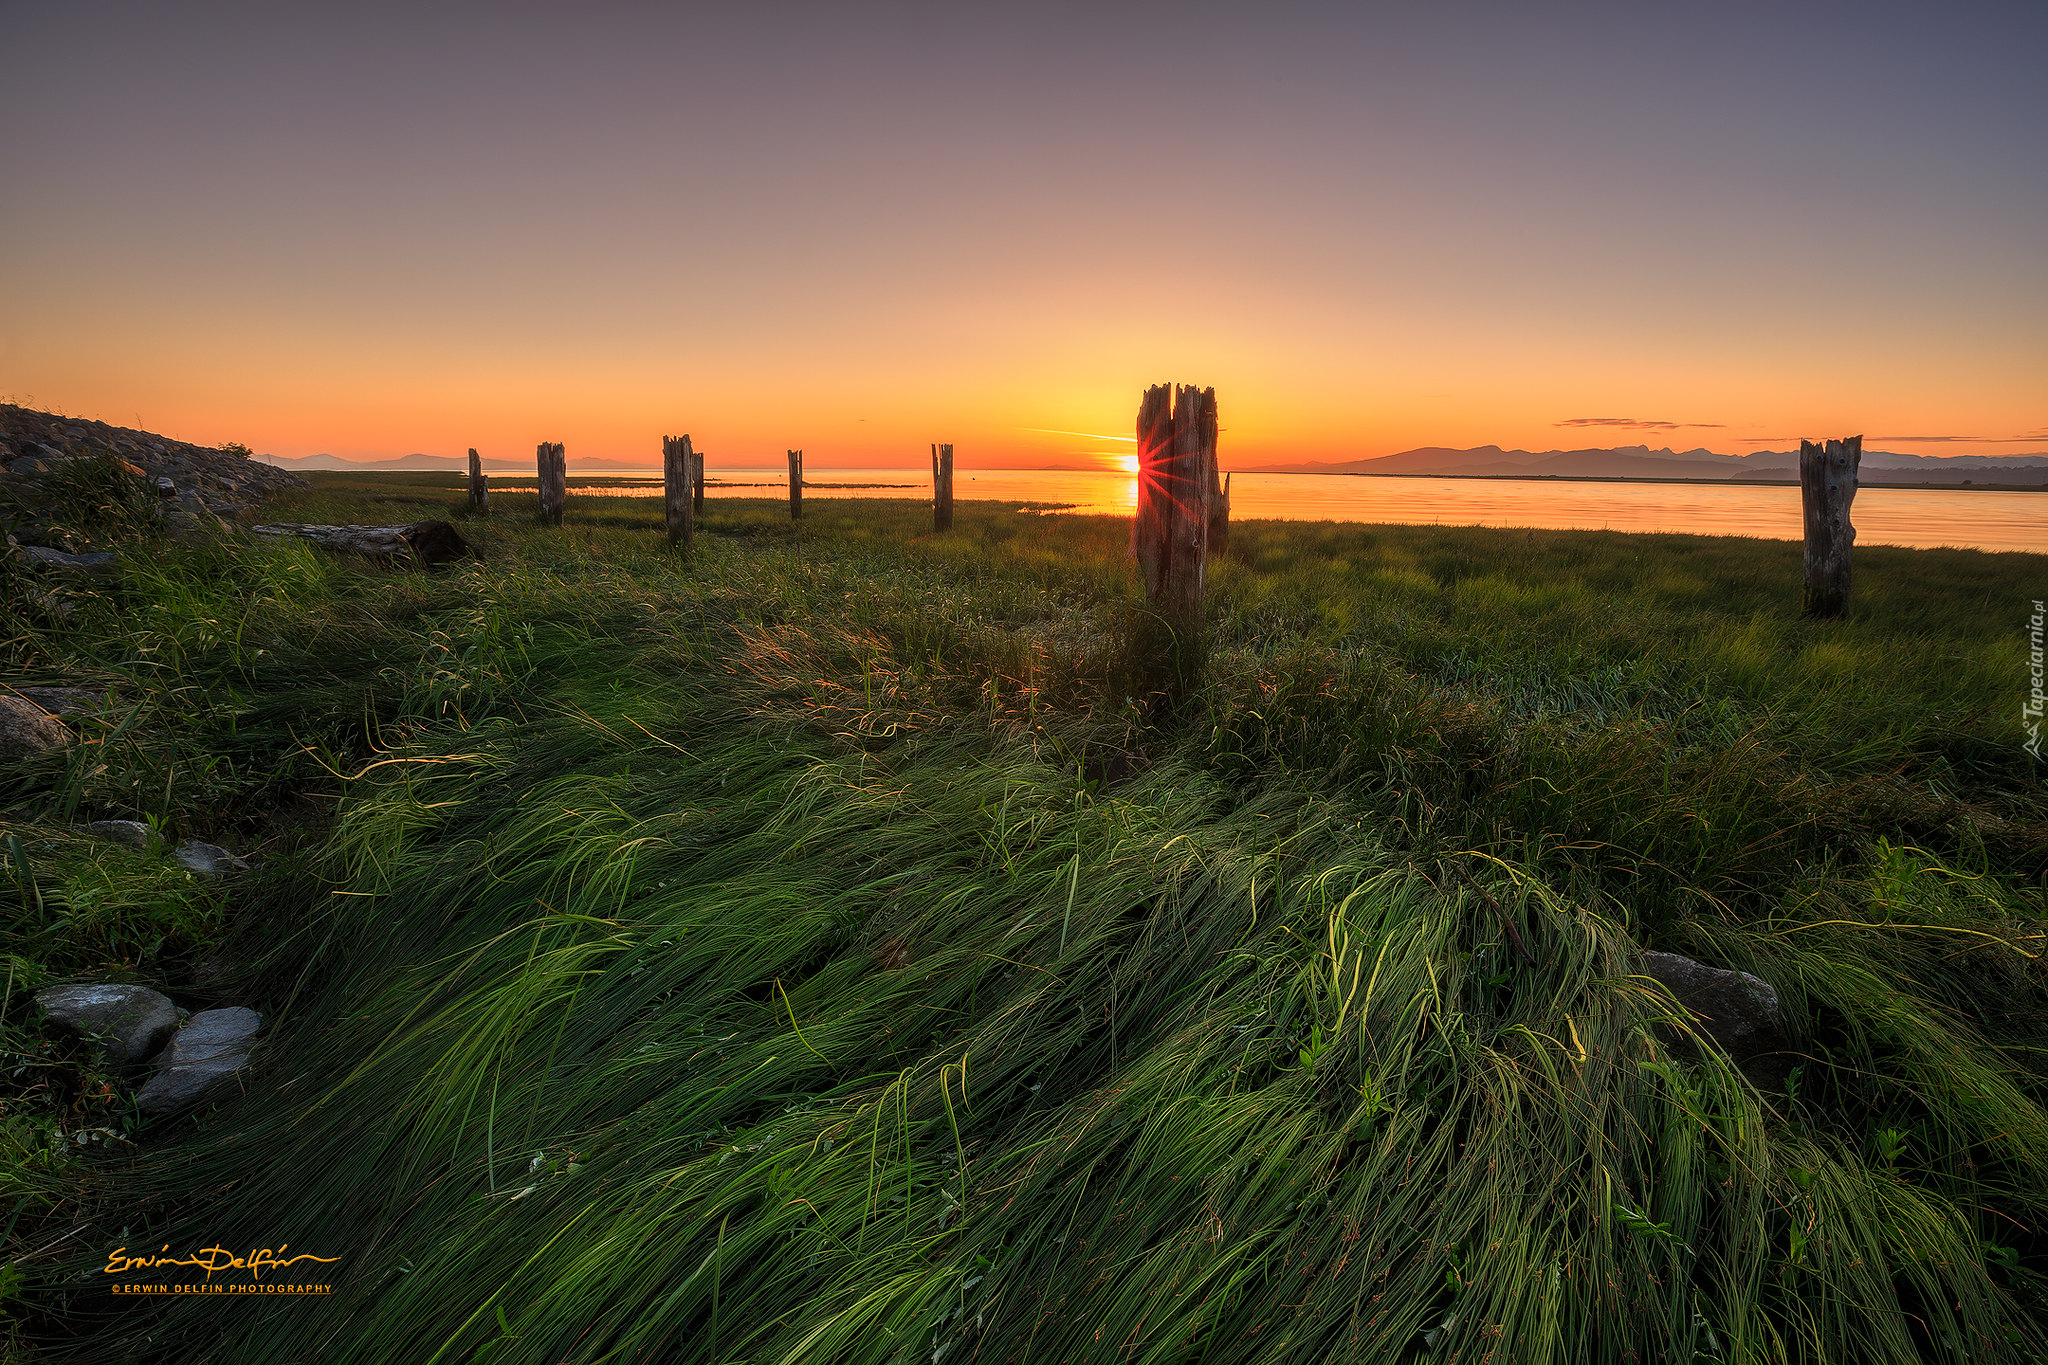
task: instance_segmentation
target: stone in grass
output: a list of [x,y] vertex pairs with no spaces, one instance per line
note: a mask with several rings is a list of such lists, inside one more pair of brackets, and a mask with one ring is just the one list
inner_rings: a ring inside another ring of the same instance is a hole
[[52,548],[29,546],[22,551],[36,566],[53,573],[99,579],[113,578],[119,575],[118,559],[114,552],[107,551],[70,554]]
[[70,732],[64,725],[42,708],[18,696],[0,692],[0,761],[23,759],[61,746],[70,740]]
[[86,833],[140,850],[146,850],[149,844],[149,828],[145,822],[130,820],[102,820],[89,822],[81,827]]
[[121,984],[92,984],[54,987],[37,993],[35,998],[51,1022],[81,1034],[102,1036],[106,1056],[115,1066],[139,1062],[153,1056],[177,1030],[179,1011],[167,997],[147,987]]
[[250,1046],[262,1027],[262,1017],[252,1009],[237,1006],[203,1011],[192,1015],[188,1023],[176,1033],[158,1065],[158,1071],[136,1095],[138,1107],[147,1115],[159,1116],[184,1110],[231,1083],[248,1064]]
[[188,840],[178,846],[173,855],[176,861],[188,870],[204,876],[221,877],[232,871],[247,871],[248,863],[219,846],[195,840]]
[[1776,989],[1754,974],[1708,966],[1675,953],[1644,952],[1644,972],[1665,986],[1701,1027],[1754,1081],[1781,1080],[1789,1064],[1779,1055],[1788,1044]]
[[106,702],[107,692],[103,689],[67,686],[20,686],[12,689],[15,694],[54,715],[63,715],[99,711]]

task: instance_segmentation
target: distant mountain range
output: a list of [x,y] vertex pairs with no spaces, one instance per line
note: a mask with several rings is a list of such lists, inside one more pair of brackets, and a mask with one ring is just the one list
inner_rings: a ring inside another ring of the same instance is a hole
[[[1490,445],[1466,449],[1423,447],[1383,457],[1340,462],[1303,462],[1263,466],[1246,472],[1479,477],[1546,477],[1599,479],[1706,480],[1759,479],[1777,482],[1797,482],[1798,452],[1758,452],[1741,456],[1720,454],[1701,448],[1683,452],[1642,446],[1529,452]],[[1924,484],[2000,483],[2048,486],[2048,451],[2020,455],[1935,457],[1883,451],[1865,451],[1861,463],[1861,482]]]

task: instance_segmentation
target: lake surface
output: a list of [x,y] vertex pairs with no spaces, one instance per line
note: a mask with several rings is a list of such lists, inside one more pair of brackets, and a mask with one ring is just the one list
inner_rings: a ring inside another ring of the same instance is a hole
[[[1803,536],[1799,489],[1789,486],[1583,482],[1577,481],[1238,473],[1231,476],[1234,519],[1320,520],[1689,533],[1800,540]],[[2048,553],[2048,493],[1897,489],[1864,486],[1852,505],[1858,545],[1949,546]],[[1133,477],[1119,472],[955,469],[955,498],[1069,504],[1076,512],[1130,516],[1136,503]],[[929,498],[931,478],[922,470],[814,469],[807,471],[806,499],[854,497]],[[780,496],[788,486],[786,468],[712,470],[708,495]],[[638,496],[640,489],[572,490]],[[886,485],[862,488],[814,487],[840,483]]]

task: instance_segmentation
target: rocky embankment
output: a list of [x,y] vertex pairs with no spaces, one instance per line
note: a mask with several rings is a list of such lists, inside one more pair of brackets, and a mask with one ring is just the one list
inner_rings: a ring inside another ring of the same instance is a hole
[[203,447],[147,432],[0,404],[0,491],[29,513],[32,522],[14,532],[23,544],[35,544],[33,519],[40,508],[38,493],[42,477],[73,457],[100,455],[117,457],[150,481],[172,507],[190,516],[230,517],[274,491],[307,486],[304,478],[256,461],[243,449]]

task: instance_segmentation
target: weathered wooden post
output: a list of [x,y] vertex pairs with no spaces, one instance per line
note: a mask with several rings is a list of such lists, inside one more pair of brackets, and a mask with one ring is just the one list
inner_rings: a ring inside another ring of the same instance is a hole
[[691,477],[694,513],[701,516],[705,509],[705,452],[697,451],[692,454],[691,467]]
[[932,444],[932,457],[934,484],[934,531],[939,532],[949,530],[953,522],[953,444]]
[[543,442],[539,445],[537,454],[541,518],[549,525],[561,526],[566,500],[566,458],[564,444]]
[[1825,445],[1802,440],[1799,465],[1804,519],[1804,582],[1803,609],[1806,615],[1818,618],[1840,617],[1845,613],[1850,592],[1852,551],[1855,535],[1849,512],[1857,489],[1862,436],[1827,441]]
[[789,480],[790,514],[793,521],[801,517],[803,451],[799,450],[787,451],[789,463]]
[[471,512],[488,512],[488,487],[478,451],[474,448],[468,450],[469,464],[469,485],[468,504]]
[[671,545],[679,545],[687,551],[693,546],[693,513],[690,483],[695,461],[689,435],[663,438],[664,492],[667,531]]
[[1145,391],[1137,421],[1138,494],[1133,526],[1133,550],[1145,571],[1147,599],[1178,634],[1200,629],[1217,427],[1217,409],[1214,389],[1161,385]]
[[1230,525],[1230,480],[1228,475],[1223,475],[1220,484],[1215,481],[1214,453],[1213,448],[1210,455],[1211,469],[1211,487],[1209,496],[1207,528],[1207,551],[1212,554],[1220,554],[1228,548]]

